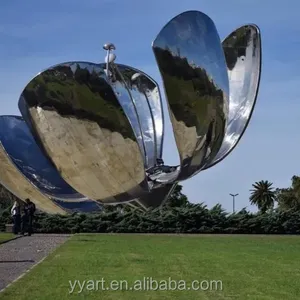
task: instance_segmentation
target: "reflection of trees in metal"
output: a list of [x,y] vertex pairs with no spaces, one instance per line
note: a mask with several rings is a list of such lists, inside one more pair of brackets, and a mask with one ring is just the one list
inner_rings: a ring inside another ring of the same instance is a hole
[[231,33],[222,44],[226,60],[228,70],[232,70],[233,69],[237,61],[238,57],[245,56],[247,47],[249,45],[251,34],[252,36],[252,31],[251,27],[247,26],[244,26],[238,30]]
[[180,169],[177,179],[182,180],[187,179],[196,174],[204,167],[206,163],[211,161],[218,152],[223,140],[228,112],[229,85],[225,59],[218,33],[212,20],[204,14],[196,11],[189,11],[178,15],[165,25],[156,38],[152,46],[162,77],[166,93],[171,121],[180,158]]
[[[187,58],[183,58],[173,55],[170,50],[166,50],[158,48],[154,48],[155,54],[160,63],[161,72],[163,72],[164,76],[168,76],[165,84],[168,90],[168,93],[173,92],[168,98],[169,103],[172,107],[172,111],[177,121],[183,121],[187,127],[192,127],[198,123],[199,115],[200,111],[204,116],[209,109],[209,102],[223,99],[223,91],[217,88],[206,72],[206,70],[199,67],[194,67],[189,64]],[[187,89],[185,86],[192,89],[192,94],[183,94]],[[178,81],[182,84],[178,87]],[[193,97],[196,93],[197,97]],[[199,136],[202,132],[198,132]]]
[[50,110],[54,109],[62,116],[69,116],[76,117],[80,119],[85,119],[99,123],[101,127],[122,133],[126,137],[133,139],[132,130],[128,130],[128,124],[124,124],[124,111],[121,109],[117,99],[105,79],[101,77],[104,73],[101,65],[96,69],[91,72],[86,68],[82,68],[78,62],[75,72],[72,71],[72,64],[63,66],[60,65],[45,71],[34,79],[24,91],[23,94],[29,107],[41,107],[45,110]]
[[[111,202],[121,198],[126,201],[136,198],[142,193],[148,191],[142,155],[132,127],[122,105],[131,101],[128,92],[121,88],[121,84],[113,85],[105,74],[104,64],[99,65],[91,63],[77,62],[69,62],[52,67],[36,76],[27,86],[20,97],[19,106],[24,118],[31,126],[31,130],[66,182],[79,192],[91,199]],[[120,101],[119,93],[124,93],[122,101]],[[44,86],[44,90],[40,90],[41,82]]]

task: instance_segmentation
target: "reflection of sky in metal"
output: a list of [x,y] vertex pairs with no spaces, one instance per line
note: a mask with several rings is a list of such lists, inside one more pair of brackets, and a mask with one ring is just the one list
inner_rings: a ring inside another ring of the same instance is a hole
[[[232,120],[240,108],[241,103],[240,102],[244,100],[246,95],[242,95],[242,91],[240,91],[240,87],[243,83],[244,79],[246,75],[244,71],[244,63],[242,60],[243,57],[239,57],[233,69],[234,70],[228,71],[230,86],[230,91],[229,112],[229,120]],[[239,97],[242,96],[242,98]]]
[[63,180],[58,172],[44,155],[31,134],[26,124],[21,117],[9,116],[0,116],[0,139],[3,146],[12,160],[23,175],[44,193],[54,198],[67,199],[87,199],[76,191]]
[[100,211],[102,210],[102,208],[99,204],[94,201],[90,201],[72,202],[65,202],[58,200],[54,200],[52,201],[63,209],[70,213],[75,212],[88,213]]
[[[212,163],[207,168],[212,166],[216,162],[226,157],[237,144],[246,128],[250,115],[254,107],[258,88],[260,73],[260,65],[261,55],[259,31],[257,28],[252,26],[252,27],[246,30],[243,26],[228,36],[223,42],[226,47],[233,47],[235,44],[234,36],[244,33],[244,35],[249,34],[250,29],[252,34],[248,36],[248,40],[244,39],[245,45],[239,45],[240,48],[244,48],[245,52],[243,56],[238,56],[239,50],[232,48],[235,50],[236,60],[235,64],[228,72],[230,89],[229,116],[225,136],[220,150]],[[242,31],[238,34],[236,33]]]
[[[229,104],[230,110],[228,126],[227,133],[224,142],[233,145],[236,143],[240,136],[240,135],[244,128],[252,110],[254,99],[255,101],[256,88],[253,90],[251,85],[252,81],[257,81],[252,77],[257,76],[257,72],[251,70],[258,66],[258,62],[257,51],[253,51],[253,36],[246,50],[246,55],[238,57],[235,65],[233,69],[228,71],[229,75],[230,83],[230,100]],[[256,59],[256,63],[253,61]]]
[[[159,93],[154,94],[150,88],[154,88],[153,90],[157,89],[157,84],[152,80],[140,71],[128,66],[115,64],[115,66],[122,75],[122,77],[125,82],[119,80],[111,83],[120,103],[132,126],[138,141],[142,153],[145,153],[145,164],[146,168],[153,167],[156,162],[156,158],[155,151],[157,147],[159,157],[160,156],[162,144],[162,131],[163,125],[162,106]],[[132,76],[137,73],[141,74],[142,82],[142,85],[139,78],[137,81],[132,81]],[[159,132],[155,131],[156,122],[158,124]],[[153,123],[151,112],[153,113],[153,117],[156,118]],[[158,139],[159,143],[159,149],[156,143]]]
[[105,64],[97,64],[86,62],[81,62],[77,61],[79,62],[73,62],[75,63],[70,62],[66,62],[65,65],[71,68],[72,72],[75,73],[77,69],[78,65],[81,69],[86,69],[91,73],[96,72],[99,76],[104,75],[103,67],[104,68],[105,68]]
[[155,162],[156,159],[154,159],[155,153],[154,151],[156,146],[155,143],[154,133],[154,129],[149,107],[147,103],[147,100],[144,94],[142,93],[133,85],[130,91],[132,97],[135,102],[136,108],[137,108],[137,112],[141,121],[141,127],[146,151],[147,159],[147,167],[151,167],[154,166]]
[[152,90],[146,90],[145,94],[149,101],[154,119],[155,125],[156,138],[157,146],[157,154],[160,159],[162,155],[163,126],[164,126],[163,121],[163,116],[162,105],[159,91],[158,87],[156,87]]
[[246,50],[246,55],[238,57],[234,68],[230,71],[228,71],[230,80],[230,114],[228,128],[229,134],[225,136],[225,141],[231,145],[237,142],[248,120],[250,114],[252,110],[255,99],[257,85],[252,86],[252,82],[256,82],[258,73],[255,68],[259,67],[258,53],[254,46],[253,34],[248,42]]
[[160,34],[158,39],[155,40],[155,45],[165,49],[165,45],[169,45],[171,53],[175,56],[179,56],[182,58],[186,58],[191,66],[196,67],[200,67],[206,70],[209,76],[212,76],[213,82],[229,96],[228,77],[225,59],[218,33],[212,20],[204,14],[200,12],[187,12],[175,18],[163,28],[164,34]]
[[[148,159],[148,167],[150,167],[156,159],[154,151],[156,146],[156,150],[157,157],[161,157],[162,152],[163,130],[163,118],[162,103],[157,83],[153,79],[143,72],[137,69],[125,65],[115,64],[127,80],[127,84],[141,120],[141,126]],[[132,80],[133,74],[139,74],[137,80]],[[128,81],[128,75],[130,75],[130,79]]]
[[143,152],[144,155],[142,134],[135,109],[130,97],[128,91],[123,83],[119,81],[117,81],[111,84],[111,85],[129,121],[132,127],[140,147],[142,154]]

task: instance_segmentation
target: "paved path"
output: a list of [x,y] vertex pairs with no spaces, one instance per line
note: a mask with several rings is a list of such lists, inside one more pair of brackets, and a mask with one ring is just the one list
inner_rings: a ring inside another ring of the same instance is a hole
[[27,236],[19,238],[1,245],[0,246],[0,291],[6,287],[6,286],[44,258],[60,245],[64,243],[71,235],[43,234],[36,234],[29,237]]

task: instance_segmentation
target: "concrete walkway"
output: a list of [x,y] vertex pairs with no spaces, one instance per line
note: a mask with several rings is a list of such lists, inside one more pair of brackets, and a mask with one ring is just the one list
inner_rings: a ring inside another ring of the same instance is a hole
[[28,270],[47,256],[55,249],[66,241],[71,235],[43,234],[35,234],[30,237],[26,236],[16,239],[0,245],[0,291],[4,289],[9,284],[15,280]]

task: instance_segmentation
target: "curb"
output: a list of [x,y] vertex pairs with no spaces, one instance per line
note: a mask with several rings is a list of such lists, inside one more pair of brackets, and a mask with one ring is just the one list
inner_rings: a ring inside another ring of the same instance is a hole
[[7,240],[1,241],[0,244],[1,245],[9,242],[23,237],[22,234],[21,236],[17,236]]
[[[23,277],[33,269],[40,264],[47,258],[55,251],[65,244],[66,242],[70,240],[71,236],[67,238],[67,240],[58,247],[51,252],[35,264],[33,265],[27,270],[15,279],[2,289],[0,291],[0,295],[3,292],[12,285]],[[13,239],[17,239],[24,236],[20,236]],[[7,242],[9,241],[4,241]]]
[[23,277],[30,271],[35,267],[44,261],[48,256],[47,256],[43,258],[38,262],[32,266],[18,277],[8,284],[7,286],[0,290],[0,295],[3,292],[9,287],[17,281],[21,279]]

